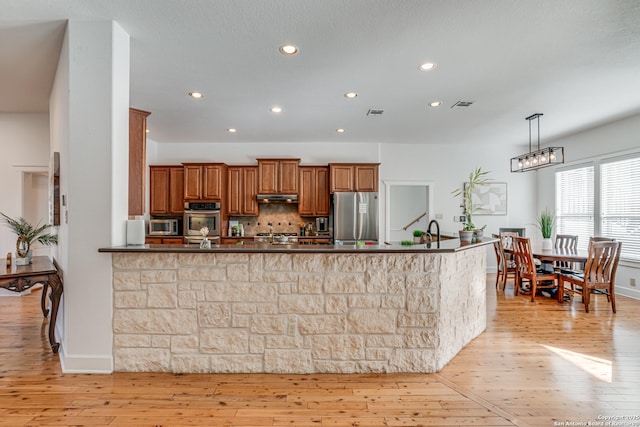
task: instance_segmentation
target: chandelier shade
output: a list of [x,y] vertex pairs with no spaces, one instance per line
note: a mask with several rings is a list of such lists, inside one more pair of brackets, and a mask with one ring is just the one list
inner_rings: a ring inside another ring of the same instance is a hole
[[[546,167],[564,163],[564,147],[550,147],[540,148],[540,126],[539,119],[542,113],[536,113],[526,118],[529,123],[529,152],[515,157],[511,158],[510,166],[511,172],[523,172],[540,169]],[[531,123],[535,119],[537,123],[537,150],[532,150]]]

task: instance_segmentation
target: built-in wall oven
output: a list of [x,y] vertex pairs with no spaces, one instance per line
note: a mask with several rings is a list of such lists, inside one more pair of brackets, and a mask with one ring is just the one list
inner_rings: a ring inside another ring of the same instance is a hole
[[214,244],[219,243],[220,239],[221,218],[220,217],[220,203],[216,202],[187,202],[185,205],[183,229],[184,229],[184,237],[187,244],[199,244],[204,238],[201,231],[204,227],[208,228],[209,232],[207,236],[210,241]]

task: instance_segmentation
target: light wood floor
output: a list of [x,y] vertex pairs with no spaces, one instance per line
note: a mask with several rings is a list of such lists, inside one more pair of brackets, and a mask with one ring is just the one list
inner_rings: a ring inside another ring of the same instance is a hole
[[220,375],[131,374],[95,375],[62,374],[57,355],[51,354],[46,337],[46,324],[39,310],[40,291],[28,296],[0,298],[0,426],[382,426],[519,425],[554,426],[593,422],[604,416],[634,417],[614,425],[640,426],[640,301],[618,297],[618,314],[612,314],[605,297],[597,297],[595,307],[587,315],[578,300],[561,304],[542,296],[532,303],[525,296],[514,297],[511,286],[504,292],[493,289],[494,276],[487,277],[488,323],[486,332],[472,342],[439,374],[325,375]]

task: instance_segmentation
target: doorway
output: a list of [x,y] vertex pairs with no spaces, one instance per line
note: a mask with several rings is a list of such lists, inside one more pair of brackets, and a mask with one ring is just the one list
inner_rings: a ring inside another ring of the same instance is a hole
[[398,243],[404,240],[413,241],[413,231],[416,230],[426,231],[428,223],[433,217],[434,208],[433,203],[433,189],[434,183],[430,181],[385,181],[386,191],[386,224],[385,241],[392,243]]
[[[35,171],[23,172],[22,187],[21,215],[26,221],[34,226],[47,224],[50,223],[49,218],[49,201],[48,190],[49,182],[48,171]],[[35,244],[33,248],[33,255],[50,255],[51,251],[50,247],[39,244]]]

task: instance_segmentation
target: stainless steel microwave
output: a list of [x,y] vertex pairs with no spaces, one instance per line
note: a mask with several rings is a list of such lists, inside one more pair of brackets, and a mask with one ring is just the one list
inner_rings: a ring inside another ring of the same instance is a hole
[[179,227],[179,223],[178,219],[149,219],[149,235],[172,236],[177,236],[180,232]]

